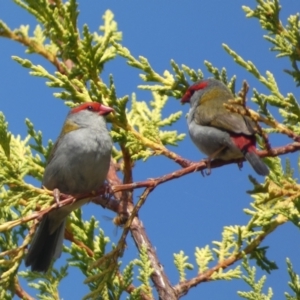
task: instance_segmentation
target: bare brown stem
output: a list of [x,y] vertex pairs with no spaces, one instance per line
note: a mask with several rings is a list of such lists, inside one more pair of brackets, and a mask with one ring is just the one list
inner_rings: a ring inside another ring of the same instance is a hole
[[[162,176],[161,177],[149,179],[144,181],[136,182],[129,184],[116,185],[112,187],[113,192],[117,192],[122,191],[135,189],[139,188],[156,187],[156,186],[171,180],[184,176],[193,172],[202,171],[207,168],[207,160],[203,160],[199,162],[194,162],[187,167]],[[285,154],[295,152],[300,150],[300,143],[296,142],[289,144],[281,147],[273,148],[269,150],[263,150],[257,152],[260,157],[274,157]],[[210,162],[210,169],[216,168],[233,163],[237,163],[240,162],[240,158],[239,160],[229,160],[231,161],[215,160]]]
[[24,36],[20,34],[18,34],[13,31],[7,30],[9,31],[4,31],[0,32],[0,36],[5,37],[18,42],[29,48],[34,49],[34,52],[41,55],[42,56],[55,66],[58,71],[63,74],[65,74],[65,69],[59,61],[56,56],[56,55],[47,50],[42,44],[38,43],[33,39]]
[[189,280],[184,281],[174,286],[175,293],[179,298],[188,293],[191,288],[194,287],[203,282],[207,282],[212,280],[212,275],[220,270],[224,270],[236,262],[241,259],[246,255],[249,254],[259,246],[263,240],[279,226],[285,223],[287,219],[282,216],[278,216],[276,220],[271,224],[267,230],[258,236],[246,247],[241,251],[233,255],[227,259],[218,263],[217,265],[206,271]]
[[164,271],[163,267],[159,261],[155,250],[147,236],[145,230],[141,221],[136,217],[132,221],[130,228],[132,236],[137,247],[141,251],[142,247],[146,247],[149,259],[151,261],[151,265],[154,270],[153,275],[152,273],[151,278],[157,291],[159,295],[159,299],[164,300],[174,300],[178,299],[174,290],[167,276]]
[[21,299],[28,300],[34,300],[36,299],[32,297],[24,290],[23,289],[20,284],[17,276],[15,276],[14,279],[14,291],[17,296]]
[[65,229],[64,238],[70,241],[78,246],[83,249],[85,249],[88,255],[88,256],[93,257],[94,255],[94,254],[93,250],[86,245],[82,242],[76,239],[75,239],[73,234],[68,228]]
[[[155,299],[149,296],[144,293],[141,292],[140,296],[141,300],[153,300]],[[130,284],[126,289],[127,293],[130,294],[137,288],[132,284]],[[117,274],[118,277],[121,282],[123,282],[123,277],[121,273],[121,272],[118,271]]]

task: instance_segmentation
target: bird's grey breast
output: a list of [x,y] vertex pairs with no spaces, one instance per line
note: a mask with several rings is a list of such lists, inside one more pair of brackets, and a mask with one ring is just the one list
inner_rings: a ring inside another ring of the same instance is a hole
[[46,167],[43,180],[43,184],[49,189],[57,188],[62,192],[72,194],[90,192],[99,188],[105,180],[109,166],[111,153],[112,143],[111,139],[107,130],[101,130],[92,128],[79,128],[81,129],[74,130],[64,135],[59,141],[52,159]]
[[231,139],[229,133],[221,130],[217,128],[209,126],[204,126],[197,124],[192,120],[189,124],[189,133],[192,140],[201,152],[213,159],[218,158],[225,160],[241,157],[243,155],[238,148],[233,144]]

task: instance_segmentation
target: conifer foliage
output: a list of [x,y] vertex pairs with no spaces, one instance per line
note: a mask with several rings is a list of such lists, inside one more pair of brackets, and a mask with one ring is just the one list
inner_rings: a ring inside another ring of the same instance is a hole
[[[122,43],[122,34],[111,10],[103,13],[103,21],[97,32],[91,32],[88,26],[77,28],[80,0],[14,0],[15,4],[20,6],[36,19],[36,26],[32,32],[26,24],[12,30],[6,23],[5,16],[0,21],[0,36],[21,44],[27,49],[23,57],[12,56],[16,63],[29,70],[29,75],[43,78],[56,97],[70,108],[82,102],[97,101],[114,108],[115,113],[108,117],[114,146],[111,165],[107,180],[110,189],[104,193],[78,196],[61,195],[60,206],[89,197],[96,210],[103,207],[115,213],[114,223],[121,227],[117,245],[112,245],[95,217],[84,221],[80,208],[71,214],[64,237],[73,243],[69,246],[64,246],[64,252],[68,253],[68,263],[58,270],[53,266],[46,274],[39,274],[20,267],[41,217],[59,206],[53,200],[53,192],[27,182],[29,177],[40,181],[53,143],[45,141],[30,119],[26,119],[27,135],[23,140],[17,133],[8,131],[8,120],[0,110],[0,299],[10,299],[14,296],[24,299],[33,299],[37,294],[40,299],[60,299],[58,289],[61,281],[76,268],[86,277],[84,284],[88,286],[89,292],[84,299],[158,299],[166,300],[179,299],[202,283],[209,281],[238,279],[243,280],[250,286],[251,291],[239,291],[238,295],[245,299],[272,299],[272,289],[264,290],[265,277],[256,278],[256,271],[258,267],[270,273],[277,268],[276,262],[269,260],[267,247],[261,247],[262,241],[287,221],[299,228],[300,206],[300,186],[288,161],[284,169],[279,155],[300,151],[300,109],[296,98],[291,92],[284,96],[280,91],[274,76],[269,70],[263,75],[253,63],[245,59],[224,43],[223,48],[234,60],[263,84],[268,92],[263,94],[254,89],[252,100],[257,106],[257,112],[244,106],[249,89],[246,81],[237,92],[235,76],[228,78],[226,68],[220,70],[207,61],[203,63],[209,74],[228,85],[236,97],[233,101],[239,101],[245,108],[237,113],[249,115],[258,124],[260,153],[270,169],[270,175],[260,183],[254,178],[250,177],[253,189],[249,192],[252,198],[251,209],[245,209],[243,213],[247,215],[248,222],[239,226],[228,225],[223,228],[222,239],[200,248],[196,247],[194,260],[189,259],[183,249],[174,255],[174,264],[178,272],[178,284],[171,283],[138,214],[140,210],[147,209],[144,205],[150,193],[167,182],[207,168],[207,160],[193,162],[171,150],[185,138],[185,133],[168,129],[185,116],[181,110],[166,114],[164,109],[168,102],[180,99],[190,84],[203,78],[203,72],[171,60],[170,68],[161,74],[154,69],[144,56],[135,57]],[[300,83],[300,27],[299,14],[290,15],[285,26],[280,18],[281,7],[278,0],[256,0],[256,8],[243,7],[246,17],[257,19],[265,33],[264,37],[271,45],[278,58],[286,57],[290,58],[290,67],[286,71],[298,87]],[[152,93],[152,102],[138,100],[135,94],[119,97],[112,73],[106,84],[101,77],[106,65],[116,58],[123,58],[130,68],[137,68],[144,83],[137,87]],[[148,179],[146,168],[144,181],[134,181],[135,165],[137,161],[143,162],[158,156],[171,161],[177,168],[175,172],[162,174],[163,170],[154,178]],[[291,261],[287,259],[287,272],[290,277],[290,292],[285,292],[286,299],[300,299],[299,276],[295,273]],[[127,254],[126,242],[130,239],[134,240],[139,255],[126,265],[122,265],[122,256]],[[270,144],[268,136],[275,133],[286,136],[289,142],[276,148]],[[30,56],[33,52],[44,59],[45,64],[39,65],[32,62]],[[215,169],[234,162],[211,161],[210,168]],[[197,269],[197,276],[189,276],[187,270]],[[36,295],[31,295],[25,283],[36,290]],[[227,109],[235,112],[235,106],[228,104]]]

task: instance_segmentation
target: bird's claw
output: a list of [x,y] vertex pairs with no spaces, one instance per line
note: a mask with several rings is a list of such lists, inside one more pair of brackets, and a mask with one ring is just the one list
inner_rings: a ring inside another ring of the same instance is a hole
[[211,173],[211,169],[210,168],[206,170],[205,173],[208,177]]
[[104,184],[103,189],[104,187],[104,191],[103,193],[105,197],[110,199],[112,196],[114,194],[110,184]]
[[99,204],[104,208],[106,208],[107,205],[111,198],[112,198],[113,194],[114,194],[110,184],[106,183],[105,182],[101,188],[100,193],[102,195],[103,199],[106,199],[107,201],[105,205]]
[[58,208],[59,208],[60,204],[60,190],[56,188],[53,190],[53,197],[56,203]]
[[211,173],[211,159],[208,157],[209,158],[205,159],[207,170],[206,169],[205,173],[208,177]]
[[242,170],[243,166],[243,161],[241,160],[242,161],[238,161],[237,163],[239,170]]

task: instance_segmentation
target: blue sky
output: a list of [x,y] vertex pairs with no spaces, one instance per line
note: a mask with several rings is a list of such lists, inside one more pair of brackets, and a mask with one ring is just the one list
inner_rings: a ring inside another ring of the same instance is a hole
[[[245,80],[260,92],[267,92],[265,88],[250,74],[233,62],[232,58],[224,51],[221,45],[225,43],[247,60],[251,60],[263,74],[268,70],[274,74],[283,95],[291,91],[299,99],[299,89],[296,89],[292,78],[282,71],[290,67],[289,59],[275,59],[276,53],[269,51],[270,44],[263,39],[264,33],[260,28],[257,20],[246,18],[241,6],[246,5],[254,8],[255,1],[159,1],[90,1],[79,1],[79,29],[87,22],[91,31],[96,31],[102,23],[102,15],[108,9],[112,10],[118,23],[119,30],[123,32],[123,45],[128,48],[135,57],[141,55],[148,58],[155,70],[161,73],[166,69],[171,70],[170,60],[174,59],[179,65],[184,64],[196,69],[201,69],[206,76],[210,76],[203,63],[206,59],[219,68],[225,67],[229,76],[237,75],[237,88]],[[194,253],[196,247],[212,246],[211,241],[220,240],[223,226],[246,224],[248,218],[243,212],[243,208],[248,208],[251,198],[244,192],[252,188],[247,175],[256,176],[260,182],[264,179],[256,175],[246,162],[241,172],[236,165],[232,165],[213,170],[211,176],[202,177],[200,173],[194,173],[160,186],[151,194],[141,211],[140,215],[149,237],[168,276],[174,285],[178,282],[179,276],[173,264],[173,254],[182,250],[189,256],[191,264],[195,262]],[[27,57],[23,46],[3,38],[0,41],[0,65],[2,70],[0,96],[0,110],[4,112],[13,134],[19,134],[24,138],[26,134],[25,118],[29,118],[35,126],[35,130],[42,130],[45,142],[49,139],[56,140],[68,109],[52,95],[56,90],[47,88],[44,79],[28,76],[28,70],[21,67],[11,59],[12,55]],[[296,271],[300,273],[299,256],[300,241],[298,231],[294,226],[287,223],[266,239],[263,245],[270,246],[268,258],[275,261],[280,268],[268,277],[265,287],[272,287],[275,300],[283,299],[283,292],[290,291],[287,285],[288,276],[285,261],[286,257],[290,257]],[[151,100],[151,92],[137,90],[137,85],[143,83],[139,77],[139,71],[128,66],[123,58],[119,58],[106,65],[102,78],[104,82],[108,83],[109,74],[113,74],[118,97],[136,93],[139,100]],[[247,291],[249,287],[242,281],[234,280],[229,282],[216,282],[204,283],[193,289],[183,298],[188,300],[207,299],[241,299],[236,295],[237,290]],[[178,169],[177,165],[163,157],[155,157],[145,163],[137,162],[133,176],[135,181],[161,176]],[[21,24],[29,24],[32,31],[35,26],[35,20],[11,1],[0,1],[0,18],[13,29]],[[70,269],[70,276],[63,281],[60,290],[60,297],[66,299],[79,299],[88,292],[79,273]],[[197,161],[205,157],[195,148],[188,136],[180,145],[172,150],[189,159]],[[174,127],[181,133],[187,133],[185,115],[189,109],[188,105],[182,107],[178,100],[171,98],[165,110],[166,115],[179,110],[183,110],[183,117]],[[103,218],[112,214],[99,208],[96,214],[101,226],[114,242],[119,237],[114,235],[114,225]],[[284,25],[289,14],[298,12],[300,4],[296,1],[282,1],[283,9],[281,14]],[[122,261],[126,262],[138,255],[134,244],[129,236],[127,240],[128,248]],[[32,61],[54,70],[46,61],[36,55],[30,55]],[[91,204],[83,207],[86,218],[95,213],[95,207]],[[272,136],[271,141],[274,146],[282,145],[288,140]],[[296,164],[297,154],[281,157],[283,162],[287,156]],[[55,265],[65,264],[67,258],[65,254]],[[143,191],[135,190],[135,200]],[[196,271],[191,271],[187,278],[192,278]],[[260,271],[257,275],[259,279],[264,273]],[[254,105],[247,103],[254,109]]]

